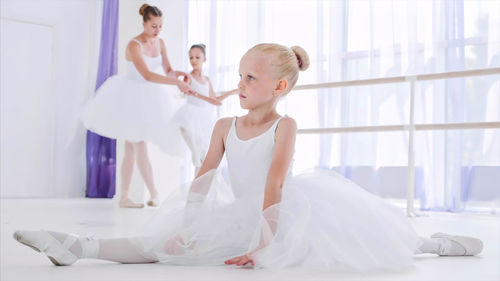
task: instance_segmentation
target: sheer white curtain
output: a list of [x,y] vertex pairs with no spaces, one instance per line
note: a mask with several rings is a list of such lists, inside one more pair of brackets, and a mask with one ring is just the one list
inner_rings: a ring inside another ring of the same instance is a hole
[[[311,69],[301,74],[298,84],[303,84],[450,71],[500,66],[500,1],[448,0],[423,1],[411,0],[265,1],[188,1],[188,43],[207,43],[207,72],[217,90],[228,90],[237,86],[239,60],[246,50],[255,44],[263,42],[274,42],[289,46],[300,45],[307,50],[311,58]],[[478,201],[499,202],[500,176],[500,130],[480,130],[420,132],[416,134],[417,193],[422,209],[460,211]],[[357,182],[367,190],[385,197],[403,198],[406,194],[408,137],[406,132],[300,135],[297,141],[294,171],[317,167],[337,170]],[[407,124],[409,112],[409,88],[407,83],[292,92],[279,106],[279,112],[295,117],[300,128]],[[500,121],[500,75],[416,83],[416,123]],[[220,110],[221,117],[242,114],[237,97],[231,97]]]

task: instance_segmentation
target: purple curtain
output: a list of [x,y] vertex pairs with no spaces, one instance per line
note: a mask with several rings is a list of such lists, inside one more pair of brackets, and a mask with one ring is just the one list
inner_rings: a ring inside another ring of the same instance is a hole
[[[116,140],[103,137],[87,130],[87,148],[86,152],[87,168],[87,181],[86,196],[94,198],[112,198],[115,193],[116,155]],[[118,9],[119,5],[118,0],[103,0],[103,11],[100,48],[98,71],[97,77],[96,90],[104,83],[107,78],[117,73],[117,56],[118,14]]]

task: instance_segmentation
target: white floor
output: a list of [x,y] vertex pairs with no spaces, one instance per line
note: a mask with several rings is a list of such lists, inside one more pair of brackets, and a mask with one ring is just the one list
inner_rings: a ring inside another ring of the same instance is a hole
[[481,238],[485,245],[484,253],[476,257],[439,257],[432,255],[415,256],[415,268],[401,272],[351,274],[334,272],[330,273],[299,273],[291,271],[274,272],[267,270],[256,270],[223,266],[213,267],[199,267],[171,266],[159,264],[125,265],[95,260],[83,260],[70,267],[54,267],[44,255],[18,243],[11,236],[16,229],[46,229],[85,234],[91,233],[98,237],[112,237],[130,235],[153,215],[155,209],[118,209],[115,201],[106,199],[1,199],[0,281],[19,280],[232,280],[411,280],[500,280],[500,217],[483,215],[430,213],[425,217],[411,218],[417,231],[422,235],[429,235],[435,232],[444,232],[475,236]]

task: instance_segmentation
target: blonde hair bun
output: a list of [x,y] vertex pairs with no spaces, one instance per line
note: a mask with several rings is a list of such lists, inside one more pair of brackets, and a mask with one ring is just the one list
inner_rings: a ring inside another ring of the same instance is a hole
[[287,95],[295,85],[298,79],[299,71],[304,71],[309,67],[310,61],[306,51],[302,47],[294,46],[290,48],[279,44],[269,43],[263,43],[256,45],[246,52],[258,51],[267,54],[271,54],[273,58],[270,64],[274,72],[274,78],[280,79],[285,78],[288,82],[287,88],[285,90],[281,95]]
[[310,62],[309,57],[307,53],[302,47],[298,46],[292,46],[290,49],[292,50],[297,58],[299,69],[300,71],[304,71],[307,70],[310,64]]

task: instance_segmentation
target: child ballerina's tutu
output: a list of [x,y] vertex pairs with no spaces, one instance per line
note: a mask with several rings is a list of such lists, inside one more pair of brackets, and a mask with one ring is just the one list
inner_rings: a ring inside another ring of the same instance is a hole
[[[55,264],[68,265],[81,258],[95,258],[127,263],[162,262],[169,264],[198,265],[251,265],[264,268],[301,268],[305,269],[363,271],[379,269],[399,269],[411,266],[414,254],[423,253],[460,256],[475,255],[482,251],[482,242],[476,238],[437,233],[430,238],[418,237],[404,213],[335,172],[314,172],[292,176],[291,169],[296,133],[296,123],[291,117],[278,115],[276,105],[280,98],[289,93],[297,81],[299,70],[306,70],[309,64],[307,53],[298,46],[290,48],[275,44],[259,44],[250,49],[240,61],[239,99],[241,107],[249,111],[245,116],[221,119],[216,123],[207,155],[195,180],[185,188],[180,188],[178,193],[161,208],[142,234],[131,238],[99,239],[84,239],[68,234],[46,231],[19,231],[14,234],[16,240],[44,252]],[[217,169],[224,153],[228,163],[229,183],[225,183]]]
[[[196,44],[191,46],[189,53],[189,60],[193,69],[190,74],[191,78],[191,82],[190,86],[196,91],[195,95],[186,97],[188,101],[174,114],[174,120],[179,126],[184,139],[191,152],[192,159],[192,163],[196,170],[196,174],[199,169],[208,150],[211,134],[216,121],[217,121],[216,106],[220,105],[222,100],[228,96],[237,92],[237,90],[229,91],[219,96],[216,96],[211,81],[208,76],[203,76],[203,65],[206,61],[206,46],[203,44]],[[199,99],[201,97],[205,98],[205,100]]]

